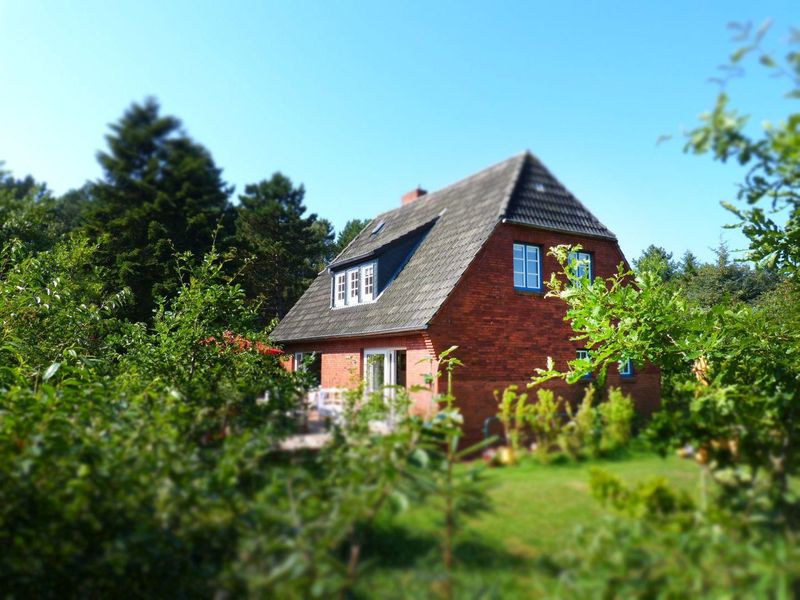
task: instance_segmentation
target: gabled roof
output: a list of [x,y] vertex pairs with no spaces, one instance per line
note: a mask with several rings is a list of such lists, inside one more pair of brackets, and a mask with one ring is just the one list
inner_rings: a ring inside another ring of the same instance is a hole
[[[615,240],[615,236],[598,220],[530,153],[525,152],[403,206],[380,215],[371,221],[325,271],[321,272],[302,297],[276,327],[271,336],[275,341],[282,342],[399,332],[424,329],[440,308],[498,223],[503,219],[535,227]],[[331,271],[355,262],[361,257],[379,257],[382,249],[418,231],[426,232],[396,277],[373,303],[331,309]],[[372,233],[382,221],[383,225],[377,234]]]

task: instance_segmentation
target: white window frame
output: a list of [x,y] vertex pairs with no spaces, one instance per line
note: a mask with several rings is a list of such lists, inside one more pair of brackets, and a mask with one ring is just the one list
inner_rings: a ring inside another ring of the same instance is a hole
[[[333,278],[333,307],[337,308],[374,302],[377,296],[376,291],[378,283],[377,277],[378,273],[377,266],[377,261],[370,261],[334,274]],[[340,299],[338,295],[340,281],[344,283],[344,299]],[[367,286],[367,276],[370,276],[370,290]]]
[[354,305],[360,303],[360,266],[352,269],[347,270],[347,281],[346,290],[347,304],[350,305]]
[[[336,273],[333,279],[333,306],[337,307],[346,306],[347,290],[347,283],[345,271],[340,273]],[[339,296],[339,292],[340,282],[341,284],[341,297]]]
[[[361,302],[365,303],[373,301],[374,297],[375,281],[375,263],[369,263],[364,265],[360,268]],[[369,276],[369,284],[370,288],[367,292],[367,276]]]
[[[514,288],[518,290],[542,292],[542,262],[541,257],[542,253],[539,245],[516,242],[513,245],[513,264]],[[522,285],[518,285],[516,280],[518,275],[522,275]],[[518,267],[518,261],[522,260],[521,271]],[[516,256],[518,252],[521,253],[521,257]]]

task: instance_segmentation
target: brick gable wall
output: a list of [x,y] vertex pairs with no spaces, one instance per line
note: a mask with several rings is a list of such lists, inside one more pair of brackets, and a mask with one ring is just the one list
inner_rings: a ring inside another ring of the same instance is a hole
[[[493,392],[515,382],[524,391],[536,367],[544,367],[548,356],[553,356],[558,368],[566,368],[566,361],[575,358],[579,343],[570,341],[572,330],[564,320],[565,304],[556,298],[544,298],[544,293],[523,292],[513,289],[513,242],[520,242],[542,246],[542,279],[547,280],[552,272],[560,269],[554,258],[546,255],[549,248],[559,244],[581,244],[585,251],[594,252],[594,274],[604,277],[616,272],[617,265],[625,259],[615,242],[530,228],[506,223],[498,226],[430,325],[428,332],[437,352],[458,344],[457,355],[466,366],[458,370],[454,392],[465,416],[465,425],[469,439],[478,438],[485,418],[495,415],[497,408]],[[631,378],[622,378],[615,372],[609,373],[608,384],[619,387],[633,396],[640,413],[649,414],[654,410],[660,399],[660,375],[654,366],[644,366]],[[575,402],[582,397],[585,384],[568,385],[555,381],[550,387],[566,399]]]

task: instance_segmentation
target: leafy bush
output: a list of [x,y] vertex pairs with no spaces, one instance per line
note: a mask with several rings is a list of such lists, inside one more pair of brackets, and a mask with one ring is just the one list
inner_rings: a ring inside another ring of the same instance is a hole
[[625,447],[630,441],[632,433],[632,423],[635,412],[632,397],[624,395],[620,389],[611,387],[608,393],[608,399],[604,402],[599,404],[597,408],[602,423],[600,445],[601,452],[612,452]]
[[561,450],[573,459],[578,459],[586,455],[595,456],[599,453],[600,428],[598,424],[597,410],[593,405],[595,390],[594,386],[588,386],[585,390],[583,399],[575,412],[570,404],[565,403],[568,420],[558,437],[558,445]]
[[520,455],[525,441],[525,428],[530,408],[527,402],[528,397],[527,393],[517,394],[518,386],[512,385],[505,388],[501,397],[496,390],[495,395],[499,407],[498,418],[502,424],[506,443],[510,446],[512,454],[512,461],[517,459]]
[[764,535],[735,525],[736,517],[728,513],[701,513],[686,494],[675,492],[660,478],[629,488],[617,478],[596,470],[592,474],[592,490],[597,497],[627,517],[615,516],[579,530],[568,551],[542,562],[544,567],[559,577],[558,595],[583,598],[608,597],[643,598],[732,597],[740,598],[793,597],[800,589],[800,550],[791,539],[782,535]]
[[[458,448],[462,421],[450,392],[441,398],[442,408],[433,419],[399,418],[390,433],[374,433],[371,421],[409,412],[406,390],[394,389],[389,406],[383,393],[351,399],[346,420],[335,427],[332,442],[318,453],[285,455],[278,444],[294,425],[294,410],[307,382],[280,367],[280,351],[273,348],[239,287],[226,277],[221,259],[212,252],[198,263],[179,256],[181,280],[175,298],[161,302],[150,326],[118,320],[116,312],[125,295],[106,291],[102,272],[92,266],[94,248],[78,237],[36,254],[12,243],[4,250],[0,285],[2,329],[0,421],[0,589],[12,597],[96,596],[158,597],[265,596],[306,598],[338,596],[352,588],[362,569],[362,541],[379,511],[406,507],[412,498],[432,494],[443,510],[443,558],[448,572],[452,563],[452,542],[462,514],[484,507],[485,496],[475,484],[475,474],[453,469],[465,452]],[[450,385],[457,358],[442,354]]]
[[537,393],[537,402],[533,403],[529,408],[527,419],[536,441],[536,451],[539,457],[546,461],[562,428],[562,418],[558,411],[563,402],[560,398],[556,400],[553,390],[539,389]]

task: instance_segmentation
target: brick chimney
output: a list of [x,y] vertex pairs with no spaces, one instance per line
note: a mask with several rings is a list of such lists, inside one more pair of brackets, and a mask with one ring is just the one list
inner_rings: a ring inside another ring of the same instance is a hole
[[427,191],[419,187],[418,187],[413,190],[407,193],[402,196],[402,205],[405,205],[415,201],[427,194]]

